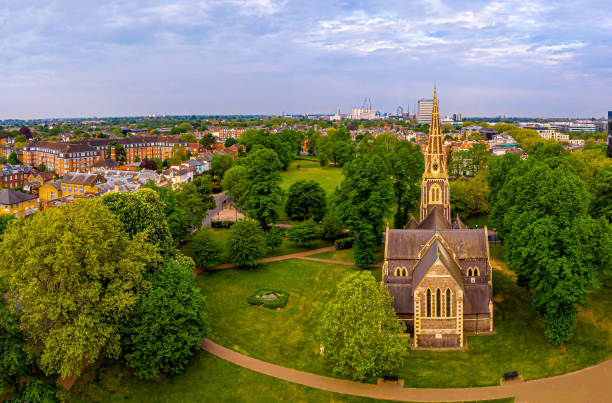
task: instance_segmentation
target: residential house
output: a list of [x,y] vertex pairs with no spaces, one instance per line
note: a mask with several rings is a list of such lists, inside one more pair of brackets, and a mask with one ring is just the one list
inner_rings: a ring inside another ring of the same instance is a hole
[[12,214],[16,217],[27,217],[31,214],[39,209],[39,198],[34,195],[13,190],[7,189],[2,189],[0,192],[0,214]]
[[46,182],[52,181],[56,179],[56,174],[53,172],[39,172],[36,170],[34,170],[28,174],[25,179],[22,187],[23,187],[24,191],[31,192],[33,191],[38,192],[38,189]]
[[25,177],[32,172],[37,172],[36,168],[30,166],[22,165],[12,165],[8,163],[3,165],[0,171],[0,183],[2,188],[8,188],[23,187]]
[[62,196],[71,195],[84,197],[87,194],[96,194],[99,190],[97,186],[106,182],[106,179],[98,173],[94,174],[68,173],[64,177],[60,182]]
[[181,183],[188,183],[192,181],[194,177],[195,170],[191,168],[182,166],[178,167],[174,166],[170,168],[163,171],[162,175],[167,182],[174,188],[178,187]]

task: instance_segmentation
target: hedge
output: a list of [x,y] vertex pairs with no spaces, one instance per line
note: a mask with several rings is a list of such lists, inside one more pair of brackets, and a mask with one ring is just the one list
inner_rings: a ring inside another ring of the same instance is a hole
[[[247,298],[247,302],[252,305],[262,305],[268,308],[275,308],[284,307],[288,303],[289,293],[280,290],[276,290],[264,288],[258,289],[255,293]],[[265,301],[260,297],[266,294],[275,294],[278,299],[271,301]]]
[[211,224],[212,228],[231,228],[232,226],[235,222],[233,221],[212,221]]
[[349,237],[345,238],[338,239],[334,242],[334,246],[336,250],[339,250],[348,249],[352,247],[354,242],[354,238],[352,237]]

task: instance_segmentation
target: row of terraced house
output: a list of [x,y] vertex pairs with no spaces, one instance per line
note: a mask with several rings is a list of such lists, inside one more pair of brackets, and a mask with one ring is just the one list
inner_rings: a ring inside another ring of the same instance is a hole
[[[143,159],[159,158],[163,160],[171,157],[174,146],[184,146],[192,152],[198,152],[198,144],[187,143],[182,141],[176,136],[133,136],[125,138],[101,139],[87,139],[69,142],[45,141],[41,140],[32,142],[23,148],[23,164],[37,166],[42,163],[49,169],[53,170],[62,176],[70,172],[90,172],[93,164],[106,158],[109,145],[113,142],[117,142],[123,146],[126,152],[126,163],[130,164]],[[115,149],[111,146],[111,158],[115,157]]]

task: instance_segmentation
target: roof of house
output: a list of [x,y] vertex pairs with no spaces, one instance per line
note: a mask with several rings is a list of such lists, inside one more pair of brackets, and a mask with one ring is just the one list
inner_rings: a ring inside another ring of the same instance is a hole
[[111,159],[103,159],[92,164],[92,168],[99,168],[114,169],[119,165],[115,160]]
[[442,206],[436,205],[431,209],[426,217],[418,225],[418,229],[432,229],[436,230],[441,229],[448,229],[452,228],[452,226],[448,219],[445,217],[444,212]]
[[82,185],[91,186],[95,185],[99,178],[105,179],[101,175],[97,174],[72,173],[67,173],[61,181],[61,183],[78,185]]
[[36,199],[37,196],[13,190],[7,189],[2,189],[0,192],[0,204],[8,205],[9,204],[14,204],[29,200]]
[[454,229],[434,230],[412,229],[392,229],[388,231],[387,250],[387,260],[401,260],[405,259],[414,260],[418,260],[421,248],[438,232],[450,247],[455,254],[457,259],[488,259],[487,244],[487,238],[484,229],[466,229],[462,230]]

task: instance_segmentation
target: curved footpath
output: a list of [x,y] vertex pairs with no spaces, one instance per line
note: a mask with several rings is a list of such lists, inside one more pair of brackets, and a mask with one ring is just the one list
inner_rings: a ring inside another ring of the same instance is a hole
[[458,401],[485,400],[514,397],[516,402],[603,402],[612,400],[612,359],[595,366],[564,375],[525,382],[515,381],[499,386],[471,388],[447,389],[406,388],[394,384],[373,385],[327,377],[283,367],[246,356],[212,342],[205,338],[200,347],[222,359],[251,370],[277,378],[315,388],[333,392],[370,398],[406,401]]

